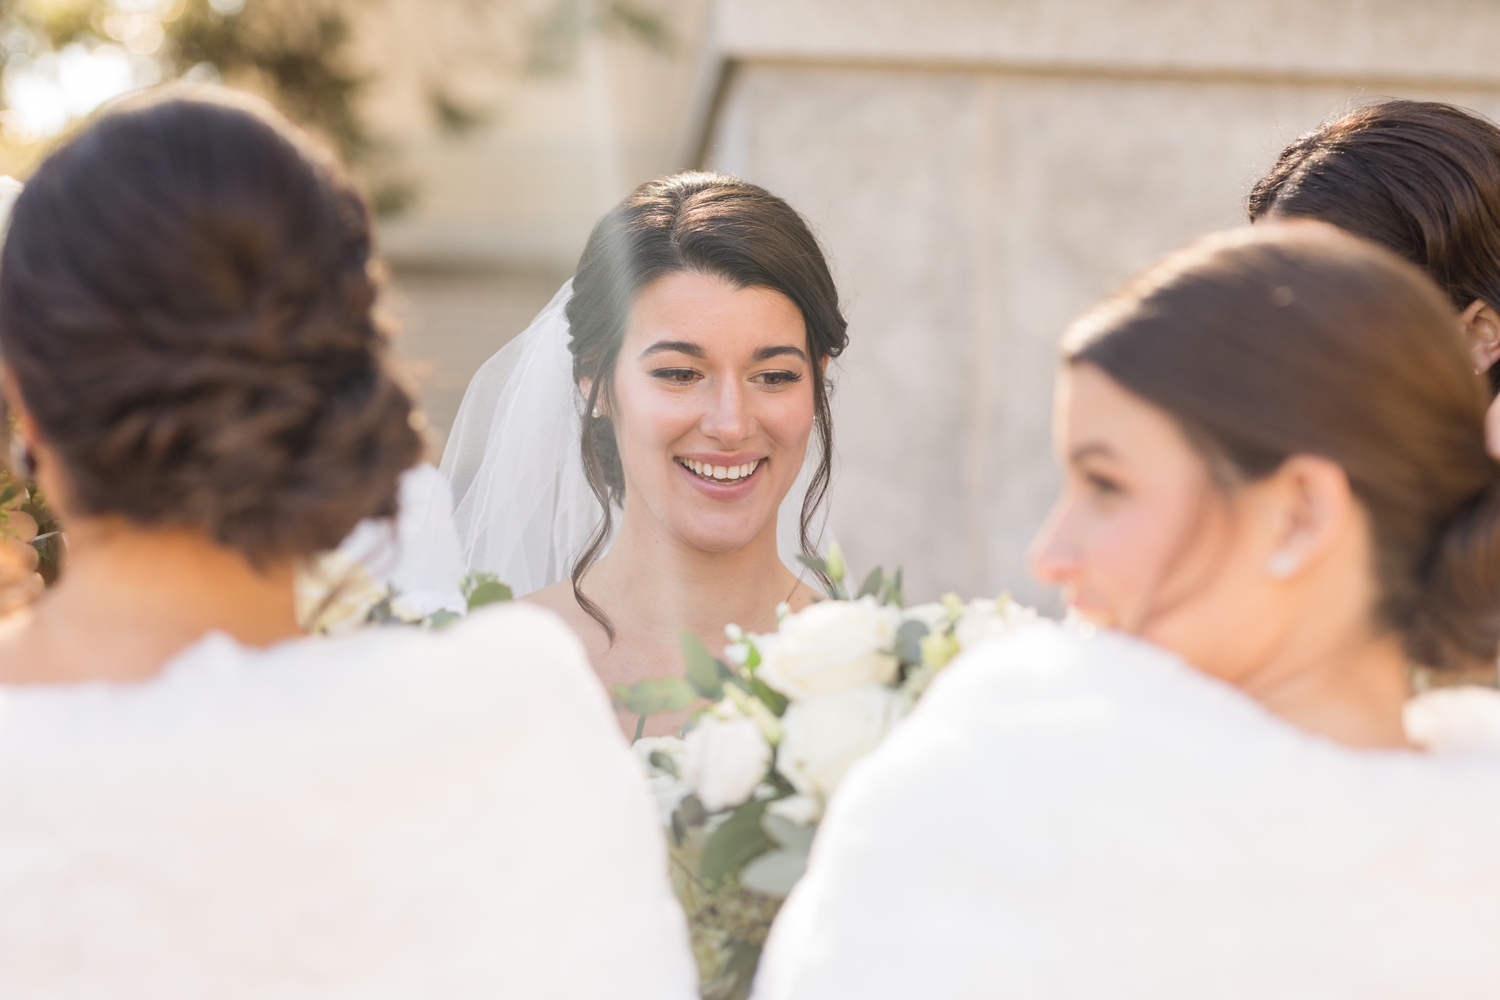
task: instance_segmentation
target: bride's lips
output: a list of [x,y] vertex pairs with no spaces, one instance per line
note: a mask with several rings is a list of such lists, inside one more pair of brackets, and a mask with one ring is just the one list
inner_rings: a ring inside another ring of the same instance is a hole
[[[761,475],[767,459],[763,456],[746,453],[729,455],[695,454],[675,456],[674,463],[683,475],[704,495],[717,500],[736,500],[750,493]],[[721,477],[736,476],[730,481],[721,481]],[[751,467],[748,473],[743,472],[747,466]]]

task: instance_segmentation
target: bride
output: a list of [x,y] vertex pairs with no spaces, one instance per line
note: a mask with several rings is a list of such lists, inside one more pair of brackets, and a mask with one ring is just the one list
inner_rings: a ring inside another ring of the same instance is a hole
[[552,614],[521,606],[485,610],[441,633],[370,629],[346,639],[304,639],[294,617],[293,573],[300,560],[337,544],[360,519],[395,515],[399,477],[421,454],[411,401],[387,372],[385,334],[373,319],[369,221],[364,204],[338,169],[265,106],[207,92],[142,99],[107,113],[47,157],[18,201],[0,265],[0,333],[5,399],[18,424],[17,471],[34,474],[70,528],[70,563],[60,583],[0,630],[0,996],[692,997],[693,972],[682,915],[671,895],[653,804],[576,641]]
[[1407,704],[1410,665],[1450,671],[1496,660],[1500,628],[1500,468],[1484,449],[1485,383],[1474,372],[1444,296],[1410,264],[1318,222],[1269,225],[1211,238],[1166,260],[1080,322],[1066,338],[1057,409],[1057,443],[1066,484],[1032,551],[1036,575],[1063,588],[1085,627],[1037,626],[980,648],[947,669],[909,720],[847,779],[823,822],[808,871],[772,930],[755,995],[763,1000],[811,997],[1464,997],[1489,995],[1499,978],[1500,725],[1493,692],[1457,688]]
[[[719,174],[682,174],[644,184],[596,224],[573,278],[523,335],[484,365],[467,392],[442,462],[456,496],[455,516],[469,567],[495,573],[530,601],[558,612],[582,638],[596,672],[608,686],[682,674],[679,636],[685,629],[718,650],[729,622],[757,631],[774,631],[778,604],[800,609],[817,595],[789,569],[777,541],[792,553],[812,550],[815,519],[831,478],[832,434],[825,367],[848,343],[836,289],[816,239],[789,205],[760,188]],[[675,733],[686,716],[653,716],[647,733]]]

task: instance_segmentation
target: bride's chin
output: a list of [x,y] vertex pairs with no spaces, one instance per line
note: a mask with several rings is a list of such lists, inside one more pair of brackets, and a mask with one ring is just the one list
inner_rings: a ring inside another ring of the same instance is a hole
[[675,532],[682,541],[692,548],[709,554],[728,555],[746,548],[762,535],[766,526],[764,519],[757,518],[750,521],[737,521],[731,524],[725,524],[718,519],[707,519],[701,520],[689,518],[678,522],[675,526]]

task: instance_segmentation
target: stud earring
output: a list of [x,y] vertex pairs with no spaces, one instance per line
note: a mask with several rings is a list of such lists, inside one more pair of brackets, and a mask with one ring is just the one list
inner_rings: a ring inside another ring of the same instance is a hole
[[1297,560],[1291,552],[1283,550],[1273,555],[1268,562],[1267,567],[1268,572],[1273,578],[1282,579],[1289,578],[1298,568]]
[[592,416],[596,419],[600,418],[601,414],[599,407],[595,405],[592,410]]

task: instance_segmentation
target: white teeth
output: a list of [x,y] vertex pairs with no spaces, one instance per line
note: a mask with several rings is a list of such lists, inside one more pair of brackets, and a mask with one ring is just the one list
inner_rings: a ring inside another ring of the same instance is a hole
[[745,478],[754,472],[761,460],[758,459],[750,463],[733,466],[714,466],[694,460],[684,459],[683,464],[691,470],[701,476],[721,481],[735,481]]

